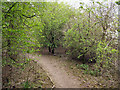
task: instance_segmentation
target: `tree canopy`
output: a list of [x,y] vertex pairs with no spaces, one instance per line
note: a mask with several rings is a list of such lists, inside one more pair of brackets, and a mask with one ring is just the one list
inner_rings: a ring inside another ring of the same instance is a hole
[[[2,2],[2,48],[3,66],[5,65],[22,66],[31,60],[25,57],[27,53],[32,53],[38,51],[40,51],[40,48],[47,48],[50,53],[54,54],[55,52],[55,48],[61,47],[67,52],[63,52],[71,58],[80,60],[83,63],[95,63],[92,69],[96,74],[100,74],[109,70],[111,70],[111,67],[116,67],[117,58],[118,50],[117,51],[118,43],[117,41],[118,37],[118,32],[117,28],[118,18],[115,12],[116,12],[116,4],[112,2],[108,4],[109,3],[100,2],[96,2],[92,0],[90,4],[85,6],[81,1],[80,5],[82,5],[77,9],[74,8],[67,5],[63,3],[53,2]],[[117,3],[119,6],[119,0]]]

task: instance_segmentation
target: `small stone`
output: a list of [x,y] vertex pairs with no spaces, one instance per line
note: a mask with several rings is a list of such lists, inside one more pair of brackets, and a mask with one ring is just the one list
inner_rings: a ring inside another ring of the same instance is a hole
[[56,56],[56,54],[53,55]]

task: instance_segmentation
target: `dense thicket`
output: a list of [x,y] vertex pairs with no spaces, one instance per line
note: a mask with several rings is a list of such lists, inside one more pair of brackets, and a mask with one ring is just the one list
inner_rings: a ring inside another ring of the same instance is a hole
[[[69,11],[69,7],[63,4],[64,3],[58,4],[57,2],[55,3],[49,3],[51,2],[43,4],[43,5],[44,5],[44,9],[41,10],[39,15],[38,16],[40,20],[41,21],[43,26],[42,25],[43,29],[42,27],[40,34],[42,35],[41,39],[39,36],[41,35],[38,35],[38,39],[41,45],[42,43],[43,47],[48,47],[50,53],[51,51],[54,55],[54,48],[56,48],[59,44],[60,46],[60,41],[62,37],[63,34],[62,29],[63,25],[65,24],[68,19]],[[38,3],[38,7],[39,6],[41,6],[42,4],[40,5]]]
[[[117,39],[117,33],[116,35],[117,29],[117,17],[115,13],[116,8],[116,4],[112,3],[108,4],[104,3],[96,2],[93,1],[89,6],[86,6],[81,3],[80,2],[81,5],[79,9],[70,8],[69,6],[64,4],[65,3],[49,2],[31,2],[33,3],[27,2],[2,2],[2,28],[3,28],[2,32],[3,38],[2,37],[3,61],[3,65],[6,64],[10,64],[18,65],[19,61],[24,61],[25,62],[30,60],[25,58],[26,53],[34,52],[36,50],[35,47],[47,47],[50,53],[51,52],[54,54],[55,47],[64,46],[65,49],[66,47],[67,54],[71,57],[75,59],[78,59],[84,63],[87,62],[94,62],[94,70],[97,71],[106,71],[106,70],[111,68],[112,67],[116,67],[117,59],[117,44],[118,46]],[[19,56],[24,56],[24,60],[23,58],[20,60]],[[24,65],[22,64],[20,63],[20,65]]]
[[[97,2],[92,1],[91,6],[83,7],[84,6],[81,2],[82,7],[81,5],[80,10],[82,10],[82,13],[78,12],[75,15],[74,13],[74,18],[71,18],[68,24],[70,27],[68,29],[65,33],[64,43],[64,47],[67,48],[67,53],[70,57],[81,60],[83,63],[87,62],[92,63],[96,63],[94,66],[94,71],[99,72],[105,72],[112,67],[117,67],[117,45],[118,45],[117,40],[117,22],[117,17],[115,13],[116,7],[114,3],[109,3],[109,4]],[[69,23],[73,23],[71,24],[69,25]]]
[[30,23],[30,22],[33,23],[33,20],[31,18],[35,17],[35,13],[34,9],[36,9],[28,2],[29,3],[12,2],[3,2],[2,5],[2,28],[3,26],[2,35],[2,42],[3,58],[3,65],[8,64],[14,64],[19,61],[20,61],[20,58],[18,57],[20,53],[24,54],[25,53],[30,49],[28,48],[34,45],[32,42],[35,42],[36,40],[33,41],[31,37],[34,37],[34,35],[32,35],[32,29],[28,27],[33,26]]
[[[3,36],[3,40],[2,38],[3,43],[2,47],[3,51],[3,65],[8,64],[12,64],[12,63],[16,64],[17,61],[20,61],[20,54],[24,54],[22,60],[23,61],[27,61],[25,57],[26,52],[27,53],[33,52],[35,51],[35,47],[41,47],[39,46],[47,47],[49,48],[49,52],[52,52],[54,55],[54,48],[56,48],[59,44],[60,46],[60,41],[63,35],[62,29],[63,25],[67,22],[69,14],[69,6],[66,5],[62,3],[59,4],[56,2],[53,3],[49,2],[10,2],[3,2],[2,5],[2,13],[3,11],[2,18],[2,23],[3,31],[2,29]],[[21,65],[23,65],[22,63]]]

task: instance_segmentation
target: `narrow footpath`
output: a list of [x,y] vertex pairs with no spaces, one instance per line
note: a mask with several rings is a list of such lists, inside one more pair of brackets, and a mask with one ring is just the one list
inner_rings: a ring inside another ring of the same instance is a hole
[[69,75],[64,69],[64,67],[61,67],[60,63],[57,61],[59,59],[54,56],[46,55],[39,56],[37,55],[32,56],[34,55],[29,54],[29,58],[34,59],[36,61],[38,61],[36,62],[42,66],[42,67],[46,72],[51,79],[54,84],[55,84],[55,88],[83,88],[81,87],[80,86],[81,82],[74,76],[73,75],[69,73]]

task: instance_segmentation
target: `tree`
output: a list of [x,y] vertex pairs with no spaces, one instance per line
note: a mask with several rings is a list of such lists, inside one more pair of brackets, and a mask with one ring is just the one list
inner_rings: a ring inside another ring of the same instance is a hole
[[[93,2],[93,5],[91,5],[92,7],[91,6],[91,11],[93,15],[94,17],[95,15],[95,19],[98,21],[98,25],[99,23],[102,27],[103,32],[102,30],[102,37],[101,35],[102,40],[106,40],[104,39],[110,40],[110,37],[108,35],[110,32],[111,30],[113,34],[114,33],[116,32],[117,24],[117,16],[115,12],[116,12],[116,4],[112,2],[111,3],[107,3],[107,4],[103,2]],[[108,31],[109,29],[109,33]],[[96,7],[98,8],[95,8]],[[106,37],[107,36],[109,37]]]
[[34,41],[30,38],[32,34],[30,27],[29,29],[28,26],[29,28],[29,23],[27,23],[31,20],[28,20],[36,16],[34,10],[36,8],[32,7],[32,6],[29,2],[27,3],[23,2],[25,3],[15,2],[2,2],[2,13],[3,11],[2,18],[2,26],[3,28],[2,33],[3,37],[2,38],[3,42],[2,40],[3,44],[2,42],[3,56],[6,52],[6,58],[4,55],[3,60],[3,64],[12,64],[17,62],[21,59],[18,59],[19,53],[24,53],[28,51],[29,47],[34,46],[32,45],[34,44],[30,43]]
[[39,18],[43,24],[41,24],[45,27],[44,28],[42,31],[42,37],[39,37],[39,40],[41,44],[42,42],[43,46],[48,47],[49,51],[50,53],[51,51],[54,55],[54,48],[56,48],[58,46],[62,36],[62,31],[61,29],[66,22],[67,20],[68,15],[67,14],[68,7],[62,3],[60,4],[56,3],[58,2],[51,3],[46,2],[42,3],[39,3],[44,7],[45,7],[39,16]]
[[120,5],[120,1],[116,1],[116,4]]
[[[112,4],[105,6],[104,4],[97,2],[99,5],[98,7],[94,5],[88,6],[84,8],[80,8],[81,11],[80,12],[76,12],[72,15],[73,17],[70,21],[69,23],[73,23],[71,25],[67,24],[70,26],[68,30],[65,32],[64,43],[64,47],[67,48],[67,54],[72,58],[81,60],[83,63],[88,62],[88,63],[95,62],[94,69],[96,73],[101,72],[101,73],[106,72],[107,72],[108,68],[110,71],[110,66],[115,67],[115,63],[114,63],[117,59],[117,52],[118,54],[116,47],[113,46],[114,43],[117,47],[117,45],[114,41],[112,36],[112,34],[115,35],[114,33],[116,30],[116,25],[117,21],[115,20],[116,16],[114,13],[114,7],[113,9],[114,4]],[[108,32],[112,32],[112,33],[110,36],[108,33]],[[92,2],[93,4],[96,2]],[[114,14],[114,18],[112,17]]]

